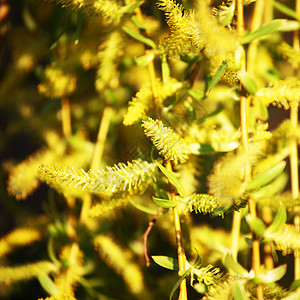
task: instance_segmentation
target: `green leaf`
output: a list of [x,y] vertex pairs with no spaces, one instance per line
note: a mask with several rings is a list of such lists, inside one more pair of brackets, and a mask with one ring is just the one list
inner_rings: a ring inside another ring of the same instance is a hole
[[279,206],[276,216],[275,216],[273,221],[269,227],[266,229],[269,231],[274,232],[278,230],[282,225],[286,223],[287,219],[287,215],[286,210],[283,206]]
[[178,271],[179,269],[178,260],[171,257],[165,256],[151,256],[155,263],[167,269],[174,270]]
[[288,296],[281,299],[282,300],[299,300],[299,293],[295,293],[297,292],[293,293],[289,295]]
[[130,13],[132,12],[137,8],[142,5],[144,1],[138,1],[128,7],[126,11]]
[[224,264],[227,268],[233,270],[236,274],[241,276],[246,277],[248,276],[248,271],[243,267],[235,260],[231,254],[227,253],[225,257]]
[[266,226],[262,220],[249,214],[246,216],[246,220],[250,228],[258,235],[262,237],[263,237],[266,230]]
[[154,59],[155,55],[151,52],[152,53],[135,58],[134,59],[138,67],[145,67]]
[[129,35],[135,39],[146,44],[155,49],[156,48],[156,44],[150,39],[145,37],[136,31],[127,27],[123,26],[122,29]]
[[288,176],[286,173],[282,173],[282,174],[269,184],[263,187],[256,191],[254,191],[248,194],[254,199],[261,199],[265,197],[269,197],[276,194],[281,192],[285,187],[288,181]]
[[162,76],[163,82],[165,82],[169,79],[170,75],[170,69],[167,61],[167,57],[165,53],[162,57],[162,61],[161,65],[162,71]]
[[134,201],[131,199],[130,201],[131,205],[135,207],[137,209],[143,212],[148,214],[155,215],[157,214],[157,210],[155,209],[150,208],[143,205]]
[[246,44],[252,42],[253,40],[261,38],[278,31],[278,30],[285,20],[280,19],[277,19],[273,20],[269,23],[261,27],[257,30],[249,33],[245,35],[245,36],[241,38],[241,44]]
[[242,85],[244,86],[249,93],[253,95],[257,92],[258,88],[258,85],[254,77],[255,76],[253,76],[245,71],[241,72],[240,73],[240,77]]
[[60,293],[54,282],[52,280],[46,273],[41,273],[38,277],[39,282],[42,287],[49,295],[54,296]]
[[178,201],[173,201],[166,199],[164,199],[153,197],[153,201],[159,206],[165,208],[172,208],[178,205]]
[[169,180],[175,187],[180,195],[185,198],[186,196],[186,192],[179,180],[176,177],[176,173],[173,172],[168,170],[162,165],[158,162],[156,161],[157,166],[159,167],[162,172]]
[[183,280],[190,275],[192,268],[189,268],[180,278],[176,283],[172,289],[171,294],[170,292],[169,300],[171,300],[175,292],[180,285]]
[[203,91],[200,91],[196,89],[192,88],[190,88],[189,90],[188,88],[188,93],[194,100],[198,101],[202,101],[204,99],[204,95]]
[[259,100],[259,105],[260,115],[261,119],[266,121],[267,120],[269,119],[269,113],[267,107],[262,100],[263,99],[257,99],[258,102]]
[[205,93],[207,95],[218,82],[224,73],[228,62],[224,61],[219,68],[216,73],[212,78],[209,83],[207,87],[207,89]]
[[290,287],[290,291],[291,290],[295,291],[300,288],[300,279],[294,281],[293,282]]
[[195,261],[193,267],[196,268],[200,267],[203,261],[202,257],[200,256],[198,250],[194,247],[195,250],[197,254],[196,260]]
[[246,191],[253,190],[258,189],[256,188],[262,187],[273,181],[275,179],[282,173],[286,165],[286,162],[283,161],[281,162],[264,172],[254,176],[251,182],[247,185],[246,190]]
[[131,18],[131,19],[133,23],[137,28],[141,30],[145,30],[146,29],[143,23],[141,23],[141,22],[136,15],[133,15]]
[[299,29],[300,25],[300,23],[297,21],[286,20],[279,28],[278,31],[285,32],[294,31]]
[[245,300],[249,299],[246,293],[245,289],[243,285],[240,285],[240,283],[236,282],[234,286],[233,291],[234,300]]
[[254,277],[252,280],[255,284],[268,283],[276,282],[282,278],[285,274],[287,269],[287,266],[286,265],[282,265],[274,269],[270,270],[265,273],[260,274],[259,277]]
[[200,143],[202,144],[196,143],[194,143],[189,145],[191,153],[197,155],[202,155],[216,153],[216,151],[211,144],[206,144]]
[[273,1],[273,4],[274,8],[275,8],[281,12],[295,19],[300,21],[300,15],[299,15],[292,9],[283,4],[280,3],[276,1]]

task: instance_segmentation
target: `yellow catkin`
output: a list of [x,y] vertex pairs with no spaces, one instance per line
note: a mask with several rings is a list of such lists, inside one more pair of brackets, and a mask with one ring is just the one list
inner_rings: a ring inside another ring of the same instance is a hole
[[29,280],[37,277],[41,274],[44,273],[48,274],[57,271],[57,267],[52,262],[46,261],[38,261],[40,262],[24,264],[20,266],[10,267],[1,266],[0,269],[0,282],[7,284],[11,284],[13,282]]
[[42,238],[42,234],[38,230],[30,228],[19,228],[12,231],[1,239],[0,240],[0,257],[6,255],[12,251],[15,247],[26,246],[38,241]]
[[76,300],[76,299],[73,295],[65,293],[61,293],[59,294],[54,296],[48,297],[44,299],[42,298],[37,299],[39,300]]
[[55,157],[55,153],[51,151],[44,149],[37,152],[33,154],[19,164],[12,168],[9,175],[7,189],[9,194],[15,196],[17,200],[21,200],[27,198],[39,185],[38,172],[39,174],[39,166],[43,160],[44,162],[51,161]]
[[94,239],[94,245],[98,252],[100,257],[123,278],[129,289],[133,294],[141,294],[144,288],[143,277],[142,273],[138,266],[134,263],[132,261],[128,253],[112,240],[109,236],[99,235]]
[[98,58],[100,62],[99,66],[96,73],[95,87],[98,92],[102,91],[106,87],[112,88],[116,86],[117,82],[116,78],[118,78],[117,73],[117,64],[119,60],[123,53],[122,49],[124,45],[122,35],[118,32],[113,32],[104,43],[101,48],[98,54]]
[[67,267],[57,274],[55,278],[55,283],[59,291],[72,295],[74,289],[76,285],[80,279],[81,275],[83,272],[83,258],[84,254],[79,248],[78,244],[72,243],[74,244],[63,247],[60,256],[61,261],[67,261]]
[[76,78],[74,75],[64,71],[57,67],[51,66],[46,68],[45,73],[45,79],[42,83],[38,85],[39,92],[49,98],[61,98],[66,97],[70,95],[75,91],[76,87]]
[[119,21],[122,16],[125,12],[127,8],[126,6],[122,6],[117,2],[119,1],[109,0],[96,0],[98,1],[90,0],[57,0],[57,2],[62,3],[64,7],[65,6],[71,7],[76,10],[80,10],[86,13],[87,14],[94,14],[101,15],[105,18],[110,21],[115,21],[115,22]]
[[143,122],[144,131],[146,136],[150,138],[155,146],[158,150],[160,155],[161,155],[167,160],[174,162],[174,164],[178,164],[178,162],[182,163],[186,162],[189,157],[190,153],[189,147],[185,141],[176,133],[169,127],[164,126],[160,120],[154,120],[148,117],[148,120]]
[[118,195],[116,195],[110,198],[106,199],[105,199],[95,205],[90,209],[89,214],[92,217],[97,217],[101,216],[106,215],[113,210],[118,207],[128,202],[130,198],[129,196],[121,195],[118,198]]

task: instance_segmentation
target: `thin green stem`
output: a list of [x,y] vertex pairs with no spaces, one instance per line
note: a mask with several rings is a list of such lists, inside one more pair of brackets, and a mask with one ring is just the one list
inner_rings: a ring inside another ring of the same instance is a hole
[[[290,151],[291,185],[291,189],[293,198],[299,198],[299,173],[298,164],[299,166],[298,157],[298,147],[296,138],[290,141]],[[294,279],[296,280],[300,279],[300,251],[295,249],[294,256]],[[298,103],[294,103],[296,104],[291,105],[290,112],[290,118],[292,127],[296,128],[298,125]],[[300,46],[300,35],[299,37],[300,30],[295,30],[293,38],[293,48],[299,52]],[[300,212],[298,211],[294,218],[294,224],[297,231],[300,232]],[[298,15],[300,13],[300,0],[296,0],[296,5],[295,9]],[[296,77],[299,74],[299,70],[295,70]]]
[[[246,97],[246,91],[242,88],[242,95],[240,101],[240,119],[241,135],[241,139],[242,145],[246,154],[248,154],[249,150],[248,139],[248,126],[247,119],[249,107],[249,98]],[[259,276],[260,264],[260,248],[259,241],[257,237],[253,231],[252,236],[252,267],[254,271],[255,276]],[[242,36],[244,32],[244,15],[243,11],[244,9],[242,0],[237,0],[237,15],[238,33]],[[255,200],[249,197],[248,202],[249,212],[253,217],[257,216]],[[249,182],[252,176],[251,171],[251,167],[249,163],[246,163],[245,166],[244,178],[245,182]],[[257,300],[264,300],[263,287],[260,283],[257,287]],[[242,66],[242,70],[246,70],[246,57]]]
[[[105,143],[107,136],[108,131],[113,110],[110,106],[108,106],[104,108],[98,132],[97,139],[92,159],[91,165],[91,169],[95,169],[99,168],[103,153]],[[80,222],[85,224],[88,226],[89,223],[88,218],[89,211],[92,205],[92,198],[90,194],[86,194],[82,199],[83,202],[81,212],[80,218]]]

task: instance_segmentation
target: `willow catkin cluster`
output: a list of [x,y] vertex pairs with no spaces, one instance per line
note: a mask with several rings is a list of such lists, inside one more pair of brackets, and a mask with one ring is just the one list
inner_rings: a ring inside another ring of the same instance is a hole
[[246,186],[245,182],[243,181],[244,175],[244,167],[246,163],[253,163],[254,155],[247,155],[243,153],[239,153],[236,155],[229,153],[220,159],[215,163],[211,174],[209,175],[208,180],[209,193],[220,200],[220,205],[229,208],[237,200],[242,196],[245,190]]
[[291,46],[285,42],[281,42],[279,46],[277,48],[278,53],[283,56],[283,58],[287,59],[290,63],[298,67],[300,66],[300,51],[295,49]]
[[49,297],[42,299],[44,298],[40,298],[37,300],[76,300],[76,299],[73,295],[66,293],[60,293],[54,296]]
[[57,155],[50,150],[46,149],[42,149],[31,155],[26,159],[11,169],[9,175],[7,189],[9,194],[15,196],[17,200],[22,200],[26,198],[35,191],[35,190],[40,184],[38,176],[39,172],[39,166],[42,161],[49,162],[53,160]]
[[86,172],[82,169],[79,169],[49,165],[42,165],[41,170],[44,180],[50,183],[52,182],[71,187],[92,192],[113,192],[113,193],[125,191],[131,191],[137,189],[141,184],[146,183],[152,180],[156,170],[156,165],[153,163],[149,163],[140,159],[138,159],[131,162],[126,163],[120,163],[111,167],[107,165],[106,169],[92,170]]
[[84,262],[83,257],[84,259],[84,253],[80,249],[78,243],[74,243],[71,245],[64,246],[61,250],[60,256],[60,260],[67,262],[67,267],[61,270],[56,275],[54,279],[57,287],[59,291],[66,293],[73,296],[74,289],[79,281],[84,271],[83,266]]
[[98,92],[102,91],[104,88],[109,87],[114,84],[116,78],[118,62],[123,53],[122,48],[123,50],[124,42],[121,33],[118,31],[114,31],[116,32],[111,33],[105,41],[100,47],[100,50],[98,54],[98,58],[100,63],[97,69],[95,83],[95,87]]
[[192,45],[198,48],[202,49],[204,46],[203,40],[201,36],[199,27],[195,19],[194,12],[190,13],[183,9],[182,5],[179,4],[174,1],[170,0],[159,0],[157,3],[158,8],[164,11],[167,23],[170,29],[170,34],[165,38],[164,42],[164,46],[167,51],[171,54],[175,55],[187,49],[188,45]]
[[194,194],[188,198],[184,201],[187,206],[187,210],[190,212],[201,213],[205,214],[210,213],[214,213],[219,207],[219,200],[216,198],[210,195],[206,194]]
[[155,146],[158,150],[160,155],[161,155],[167,160],[174,162],[174,164],[182,163],[186,162],[189,157],[190,153],[189,147],[185,141],[176,133],[169,127],[163,125],[162,121],[158,120],[154,120],[148,117],[148,120],[143,122],[142,126],[144,127],[144,131],[146,136],[150,138]]
[[[139,90],[129,103],[128,110],[124,117],[123,124],[126,126],[132,125],[140,120],[145,116],[147,111],[153,106],[153,96],[152,89],[150,85],[145,85]],[[156,82],[159,101],[161,102],[173,95],[185,85],[181,82],[179,82],[174,78],[168,78],[167,82],[162,82],[158,80]]]
[[76,88],[76,84],[77,80],[75,75],[58,67],[52,66],[48,66],[45,71],[45,78],[42,83],[38,84],[38,91],[45,96],[49,98],[61,98],[66,97],[70,95],[74,92]]
[[300,246],[299,233],[295,228],[293,225],[285,224],[275,231],[266,230],[265,233],[264,237],[268,240],[270,240],[274,242],[276,246],[276,249],[283,251],[283,254],[288,254],[295,250],[300,250]]
[[282,107],[286,110],[290,108],[290,106],[298,106],[300,99],[300,80],[287,79],[285,80],[281,80],[271,86],[264,88],[258,90],[254,97],[254,101],[256,97],[257,98],[263,101],[267,106],[272,103],[275,106],[282,108]]
[[11,252],[14,248],[22,246],[26,246],[31,244],[37,241],[41,240],[42,236],[41,232],[39,230],[31,228],[18,228],[7,234],[7,235],[0,239],[0,257],[1,257]]
[[138,265],[133,262],[126,251],[117,244],[114,240],[107,236],[103,235],[97,235],[94,241],[94,245],[101,258],[117,273],[123,278],[129,289],[133,294],[139,294],[143,291],[144,287],[144,282],[142,273]]
[[122,193],[116,193],[111,197],[101,200],[101,202],[94,205],[89,211],[89,215],[92,217],[97,217],[105,215],[112,211],[116,208],[128,202],[131,198],[129,194],[127,192],[126,194]]
[[25,264],[20,266],[8,267],[4,266],[0,266],[0,283],[10,284],[13,282],[29,280],[35,278],[37,278],[40,274],[44,273],[48,274],[53,272],[57,272],[57,267],[52,262],[46,261],[37,261],[39,262]]
[[126,6],[122,6],[118,1],[112,0],[60,0],[56,0],[56,2],[60,3],[64,6],[71,7],[75,10],[80,10],[87,14],[94,14],[103,16],[107,20],[112,22],[113,21],[118,22],[126,11],[127,7]]

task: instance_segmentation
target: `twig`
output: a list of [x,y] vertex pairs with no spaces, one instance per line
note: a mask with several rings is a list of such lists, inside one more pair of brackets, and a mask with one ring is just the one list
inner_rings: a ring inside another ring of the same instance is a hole
[[[292,139],[290,142],[290,155],[291,177],[291,189],[293,198],[299,198],[299,181],[298,158],[298,147],[296,139]],[[294,254],[294,279],[296,280],[300,279],[300,251],[295,249]],[[291,105],[290,112],[290,118],[292,127],[296,128],[298,125],[298,103],[294,103],[296,104]],[[299,30],[295,30],[293,38],[293,48],[299,51],[300,47]],[[294,222],[296,230],[300,233],[300,212],[298,211],[294,218]],[[300,0],[296,0],[296,7],[295,9],[298,14],[300,14]],[[299,70],[295,70],[296,77],[299,74]]]
[[[248,137],[248,129],[247,120],[249,105],[249,101],[246,96],[246,92],[243,88],[242,95],[240,101],[240,114],[241,138],[242,143],[246,156],[249,152]],[[252,267],[254,271],[255,276],[259,276],[260,264],[260,248],[259,241],[255,233],[252,231]],[[237,14],[238,32],[242,37],[244,30],[244,23],[243,4],[243,0],[237,0]],[[249,197],[248,202],[249,211],[251,216],[255,217],[257,216],[256,207],[254,199],[250,198]],[[247,183],[250,181],[252,176],[251,171],[251,167],[249,161],[245,165],[244,179]],[[262,283],[257,286],[257,299],[262,300],[264,299]],[[243,65],[242,63],[242,68],[245,68],[246,71],[245,60]]]
[[155,215],[149,223],[148,226],[147,230],[145,232],[142,237],[144,246],[144,253],[146,261],[146,264],[148,268],[151,264],[151,261],[149,256],[148,245],[148,237],[152,229],[152,228],[156,222],[159,215],[162,211],[163,208],[161,207],[159,207],[156,214]]

